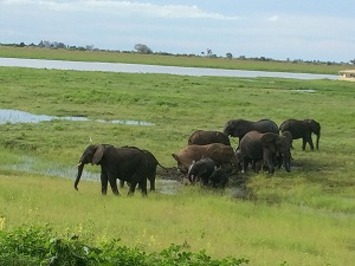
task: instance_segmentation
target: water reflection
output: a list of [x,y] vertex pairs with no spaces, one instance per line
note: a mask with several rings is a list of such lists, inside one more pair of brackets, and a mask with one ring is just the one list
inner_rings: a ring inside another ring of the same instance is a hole
[[38,115],[18,110],[6,109],[0,109],[0,124],[13,123],[38,123],[46,121],[61,120],[78,121],[82,122],[91,121],[102,123],[109,123],[127,125],[150,126],[155,124],[148,122],[144,121],[128,120],[101,120],[103,119],[96,120],[92,120],[85,117],[81,117],[69,116],[62,117],[43,115]]

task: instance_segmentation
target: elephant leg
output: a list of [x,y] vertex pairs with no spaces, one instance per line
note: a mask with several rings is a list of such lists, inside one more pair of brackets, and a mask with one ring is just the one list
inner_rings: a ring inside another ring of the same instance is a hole
[[149,179],[150,183],[150,191],[155,191],[155,177],[156,176],[152,177]]
[[303,138],[302,141],[302,151],[305,151],[305,147],[307,142],[306,138]]
[[136,181],[132,181],[130,185],[130,186],[128,194],[130,196],[134,195],[135,190],[136,188],[137,182]]
[[263,160],[257,160],[259,161],[255,161],[253,162],[254,166],[254,170],[256,173],[260,173],[258,172],[262,169],[264,162]]
[[265,155],[264,153],[264,161],[268,168],[268,172],[269,174],[273,174],[274,172],[274,162],[272,154],[269,154]]
[[155,170],[149,178],[150,186],[150,191],[155,191],[155,186],[156,172],[156,168]]
[[140,187],[141,187],[142,193],[143,196],[147,196],[147,178],[142,178],[139,183]]
[[109,178],[109,182],[111,187],[111,189],[114,195],[118,196],[119,194],[119,192],[117,186],[116,178],[111,178],[113,177]]
[[101,181],[101,191],[102,195],[106,195],[107,193],[108,179],[106,173],[102,172],[101,173],[100,177]]
[[248,166],[249,163],[249,159],[245,158],[243,158],[242,168],[241,173],[246,173]]
[[308,141],[310,146],[311,150],[314,150],[313,140],[312,140],[311,136],[310,136]]

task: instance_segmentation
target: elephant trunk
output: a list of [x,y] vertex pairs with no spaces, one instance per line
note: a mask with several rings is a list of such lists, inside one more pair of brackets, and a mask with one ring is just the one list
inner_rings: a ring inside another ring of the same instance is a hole
[[285,154],[284,155],[283,162],[285,170],[288,172],[291,172],[291,154],[287,154],[289,153]]
[[77,191],[78,189],[78,184],[80,180],[84,167],[84,164],[81,160],[78,165],[78,171],[76,179],[74,183],[74,187]]

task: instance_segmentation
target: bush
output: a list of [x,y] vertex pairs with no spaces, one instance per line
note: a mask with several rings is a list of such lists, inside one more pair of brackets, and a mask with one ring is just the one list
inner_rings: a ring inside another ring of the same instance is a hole
[[189,252],[179,245],[172,244],[167,248],[158,253],[147,253],[137,248],[132,248],[120,245],[119,240],[114,239],[100,244],[96,247],[90,246],[79,240],[79,236],[73,235],[68,239],[64,239],[57,237],[49,226],[25,226],[8,233],[0,231],[0,265],[52,265],[56,266],[77,265],[118,265],[123,266],[140,265],[144,266],[155,265],[161,265],[165,266],[176,265],[182,266],[186,265],[197,266],[201,265],[210,266],[235,266],[250,263],[247,259],[226,258],[220,259],[213,259],[203,251],[196,253]]

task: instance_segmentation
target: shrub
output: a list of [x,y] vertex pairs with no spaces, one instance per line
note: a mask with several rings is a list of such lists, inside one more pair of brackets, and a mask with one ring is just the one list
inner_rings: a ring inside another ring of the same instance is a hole
[[204,250],[197,253],[187,251],[180,245],[172,244],[167,248],[158,253],[157,252],[147,253],[137,248],[131,248],[120,244],[118,239],[114,239],[101,243],[96,247],[90,246],[79,240],[79,236],[73,235],[67,239],[63,239],[55,235],[52,229],[48,226],[24,226],[18,228],[13,231],[8,233],[0,231],[0,265],[57,265],[63,266],[70,265],[118,265],[123,266],[140,265],[145,266],[154,265],[171,266],[169,265],[190,266],[235,266],[249,263],[249,260],[243,258],[239,259],[229,257],[221,259],[212,259]]

